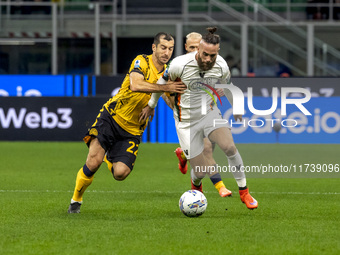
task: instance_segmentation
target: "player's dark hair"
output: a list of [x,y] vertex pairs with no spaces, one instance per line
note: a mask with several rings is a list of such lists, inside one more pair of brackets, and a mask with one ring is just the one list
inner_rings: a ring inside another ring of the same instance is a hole
[[216,32],[217,28],[218,27],[209,27],[206,29],[209,33],[203,36],[202,39],[203,40],[207,43],[215,45],[220,43],[220,36],[216,34],[213,34]]
[[163,32],[159,32],[154,38],[154,42],[153,42],[156,46],[160,43],[160,39],[163,39],[169,41],[174,40],[173,36],[171,34]]

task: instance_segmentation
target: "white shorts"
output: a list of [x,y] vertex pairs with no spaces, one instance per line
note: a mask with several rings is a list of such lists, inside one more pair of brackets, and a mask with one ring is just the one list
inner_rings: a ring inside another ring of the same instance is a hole
[[193,121],[182,121],[180,122],[176,120],[175,123],[177,133],[181,148],[188,159],[194,158],[203,152],[204,148],[204,143],[203,139],[209,136],[210,133],[218,128],[225,127],[229,128],[228,122],[215,122],[222,119],[222,115],[219,109],[215,107],[215,109],[204,116],[201,119]]

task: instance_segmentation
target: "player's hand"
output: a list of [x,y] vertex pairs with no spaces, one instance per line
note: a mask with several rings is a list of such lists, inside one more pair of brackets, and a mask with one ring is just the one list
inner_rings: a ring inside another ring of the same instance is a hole
[[181,81],[168,81],[166,85],[163,86],[165,92],[176,93],[182,94],[187,88],[187,86]]
[[220,97],[223,97],[224,95],[224,90],[222,88],[218,88],[217,90],[216,88],[216,91]]
[[166,104],[173,110],[175,102],[174,96],[168,96],[163,93],[161,97],[162,97]]
[[242,115],[234,115],[234,117],[235,121],[239,121],[237,120],[242,121]]
[[154,116],[155,110],[155,109],[150,107],[150,106],[147,105],[146,107],[142,109],[141,113],[139,115],[139,122],[142,123],[146,122],[146,121],[149,117],[150,121],[152,121]]

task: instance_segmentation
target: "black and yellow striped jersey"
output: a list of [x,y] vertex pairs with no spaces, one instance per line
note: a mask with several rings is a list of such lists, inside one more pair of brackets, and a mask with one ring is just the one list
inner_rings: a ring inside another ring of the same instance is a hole
[[104,106],[108,111],[116,122],[125,130],[130,133],[134,135],[142,135],[147,125],[147,121],[143,123],[139,123],[139,115],[144,107],[146,107],[150,98],[152,93],[136,92],[131,91],[130,86],[130,73],[137,72],[143,75],[146,82],[152,83],[156,84],[158,80],[163,74],[166,67],[165,65],[162,72],[158,72],[152,61],[152,55],[138,55],[133,61],[131,65],[128,73],[125,78],[117,95],[111,98]]

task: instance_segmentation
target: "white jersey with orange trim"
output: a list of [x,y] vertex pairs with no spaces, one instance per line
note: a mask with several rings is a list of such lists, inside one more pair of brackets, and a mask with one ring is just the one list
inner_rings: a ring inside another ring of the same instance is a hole
[[211,111],[216,107],[216,100],[218,97],[215,88],[215,84],[222,83],[230,83],[230,73],[229,68],[225,60],[219,55],[218,55],[214,66],[209,71],[201,71],[198,65],[196,58],[197,52],[192,52],[175,58],[167,68],[163,76],[165,80],[169,79],[174,81],[179,79],[188,87],[183,94],[177,94],[175,97],[174,118],[179,121],[187,121],[198,120]]

